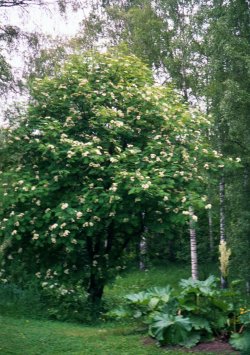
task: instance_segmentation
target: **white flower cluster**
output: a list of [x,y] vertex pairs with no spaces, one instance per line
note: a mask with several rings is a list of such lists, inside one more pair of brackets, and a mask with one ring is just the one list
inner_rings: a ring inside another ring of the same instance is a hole
[[68,203],[62,203],[61,205],[61,209],[64,210],[67,208],[68,208],[69,204],[68,206]]

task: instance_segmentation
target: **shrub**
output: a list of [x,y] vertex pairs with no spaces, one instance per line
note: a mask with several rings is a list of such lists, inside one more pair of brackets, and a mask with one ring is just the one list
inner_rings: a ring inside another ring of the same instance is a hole
[[190,278],[180,281],[180,285],[181,291],[178,293],[168,287],[162,288],[155,288],[134,294],[125,296],[126,306],[120,308],[109,312],[109,316],[118,318],[129,317],[143,322],[148,324],[149,334],[161,344],[182,345],[180,346],[191,347],[201,341],[208,340],[221,335],[228,337],[232,334],[231,339],[231,343],[236,347],[240,349],[246,348],[249,337],[250,313],[240,314],[240,305],[241,301],[237,291],[232,289],[227,291],[218,289],[216,277],[211,276],[203,281],[194,280]]

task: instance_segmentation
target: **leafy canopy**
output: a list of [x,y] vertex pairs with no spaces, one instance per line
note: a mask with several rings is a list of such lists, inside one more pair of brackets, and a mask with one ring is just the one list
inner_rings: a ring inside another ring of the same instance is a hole
[[[35,275],[43,288],[49,287],[60,288],[63,283],[80,282],[95,299],[101,297],[104,284],[121,266],[121,255],[131,240],[136,240],[142,232],[142,214],[144,214],[144,222],[152,232],[165,233],[170,223],[183,223],[188,217],[188,205],[203,205],[201,197],[208,169],[213,169],[213,159],[221,159],[217,152],[210,150],[204,133],[210,123],[197,112],[190,111],[172,89],[154,84],[151,71],[137,58],[112,52],[105,54],[90,53],[84,56],[74,56],[55,76],[35,80],[30,84],[31,100],[27,114],[18,127],[6,130],[6,145],[4,169],[0,176],[4,188],[1,206],[0,239],[4,268],[3,275],[21,280],[27,275]],[[11,156],[19,156],[14,162]]]

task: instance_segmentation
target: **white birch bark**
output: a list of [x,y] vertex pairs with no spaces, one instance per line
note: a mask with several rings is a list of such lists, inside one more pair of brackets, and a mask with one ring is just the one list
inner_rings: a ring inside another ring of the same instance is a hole
[[[248,188],[248,184],[249,176],[247,167],[245,167],[244,172],[243,180],[244,190],[245,196],[248,196],[249,194]],[[250,286],[249,277],[246,282],[246,292],[249,297],[250,294]],[[249,267],[248,270],[247,275],[249,275]]]
[[140,247],[140,256],[139,269],[142,271],[146,269],[145,258],[147,250],[146,239],[143,235],[141,238],[141,239],[139,247]]
[[145,232],[146,234],[148,230],[146,226],[145,225],[145,221],[144,223],[145,218],[145,214],[143,211],[142,215],[143,231],[143,233],[140,240],[139,247],[139,255],[140,259],[139,264],[139,269],[142,271],[146,269],[146,261],[145,261],[147,250],[147,244],[146,239],[144,235]]
[[221,178],[219,186],[219,190],[220,208],[220,241],[226,241],[225,230],[225,183],[224,174]]
[[[219,189],[220,209],[220,243],[225,242],[226,242],[225,225],[225,182],[224,175],[222,175],[219,185]],[[226,288],[228,287],[228,283],[227,278],[225,278],[221,273],[221,288],[225,289]]]
[[212,212],[210,208],[208,211],[208,218],[209,234],[209,240],[210,252],[210,256],[212,260],[214,253],[214,244],[213,231],[213,227]]
[[198,270],[197,251],[197,241],[196,239],[195,218],[192,207],[189,208],[190,220],[190,224],[189,222],[190,228],[190,243],[191,263],[191,271],[193,280],[198,280]]

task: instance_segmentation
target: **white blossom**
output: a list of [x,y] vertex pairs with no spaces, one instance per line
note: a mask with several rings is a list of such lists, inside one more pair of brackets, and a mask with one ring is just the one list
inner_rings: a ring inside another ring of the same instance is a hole
[[113,183],[109,190],[114,191],[114,192],[117,191],[117,183]]
[[72,151],[68,151],[67,153],[67,157],[70,158],[76,154]]
[[207,204],[205,207],[205,209],[211,209],[212,207],[212,205],[211,204]]
[[68,203],[62,203],[61,208],[63,210],[67,208],[68,208],[69,204],[68,206]]
[[53,230],[57,228],[58,226],[58,224],[56,223],[52,225],[48,228],[51,230]]
[[69,230],[65,230],[62,234],[63,237],[65,237],[69,235],[70,233],[70,231]]
[[150,187],[151,183],[149,180],[147,183],[141,185],[143,189],[148,189]]
[[192,215],[192,217],[191,217],[194,222],[197,222],[198,221],[198,217],[196,215]]
[[77,211],[76,215],[77,219],[80,219],[83,215],[84,214],[80,211]]

